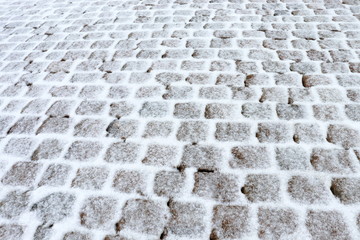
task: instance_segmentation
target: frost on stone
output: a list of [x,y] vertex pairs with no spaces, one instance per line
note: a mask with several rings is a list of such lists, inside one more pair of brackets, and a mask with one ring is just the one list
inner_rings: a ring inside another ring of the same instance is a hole
[[114,213],[117,207],[117,200],[111,197],[101,196],[96,197],[91,197],[85,200],[83,204],[79,214],[80,218],[80,224],[85,227],[91,229],[108,229],[114,225],[111,224],[114,217]]
[[126,143],[118,142],[110,145],[106,152],[104,159],[105,161],[110,162],[116,162],[131,163],[136,161],[139,155],[139,150],[140,146],[139,144],[131,143]]
[[204,235],[205,225],[205,216],[206,212],[205,208],[201,203],[191,202],[170,202],[169,206],[171,214],[171,218],[168,224],[168,231],[173,234],[178,236],[185,237],[200,237]]
[[260,207],[258,213],[258,224],[259,222],[258,237],[261,239],[279,239],[289,237],[296,232],[299,226],[299,217],[296,212],[291,209],[281,208],[276,208]]
[[55,223],[60,221],[68,217],[72,214],[73,206],[75,202],[75,196],[71,194],[67,193],[60,192],[52,193],[36,202],[31,208],[31,210],[36,212],[36,214],[40,220],[46,223]]
[[213,210],[212,229],[211,235],[211,239],[235,239],[240,238],[247,234],[251,230],[250,223],[250,217],[249,208],[245,206],[237,205],[216,205]]
[[13,219],[18,217],[25,210],[29,203],[29,201],[30,193],[25,191],[12,191],[7,194],[4,198],[0,200],[0,215],[5,218],[9,219]]
[[311,210],[308,211],[305,224],[312,238],[317,239],[327,239],[342,240],[351,239],[349,229],[346,223],[344,218],[341,213],[333,210],[331,211]]
[[8,240],[16,240],[21,239],[24,233],[24,229],[25,230],[23,226],[15,224],[0,224],[0,238]]
[[169,218],[169,214],[165,202],[160,202],[151,200],[135,199],[129,199],[126,203],[122,211],[122,216],[121,220],[117,224],[119,229],[127,229],[131,230],[135,232],[153,235],[160,237],[165,225]]

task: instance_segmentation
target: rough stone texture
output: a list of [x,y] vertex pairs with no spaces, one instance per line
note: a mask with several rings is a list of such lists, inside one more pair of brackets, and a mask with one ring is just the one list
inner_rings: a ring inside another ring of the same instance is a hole
[[250,217],[249,208],[245,206],[235,205],[216,205],[213,210],[213,214],[211,239],[225,239],[227,238],[234,239],[243,237],[246,233],[250,231]]
[[229,202],[237,200],[239,197],[239,188],[240,188],[237,177],[234,175],[227,174],[227,175],[215,172],[196,172],[194,175],[195,182],[193,192],[196,196],[207,198],[211,198],[221,202]]
[[29,203],[29,198],[30,194],[28,192],[18,191],[12,191],[7,194],[0,202],[0,215],[5,218],[9,219],[13,219],[18,217],[22,214],[21,213],[25,211]]
[[360,180],[357,178],[333,178],[331,186],[331,190],[334,196],[338,198],[343,204],[351,204],[358,203],[360,200],[360,195],[359,186]]
[[69,148],[65,156],[65,159],[83,161],[91,161],[95,160],[98,155],[100,150],[102,149],[102,145],[97,142],[87,141],[77,141],[73,143],[72,143]]
[[247,175],[245,185],[241,189],[241,191],[246,197],[250,202],[272,202],[280,200],[279,194],[280,188],[280,181],[278,177],[271,175],[259,174],[255,175]]
[[360,104],[347,104],[349,105],[345,105],[345,112],[348,118],[353,121],[357,121],[356,122],[360,121]]
[[259,123],[258,126],[258,132],[256,133],[256,137],[258,138],[260,142],[271,143],[282,143],[290,141],[291,137],[290,127],[286,124],[282,123]]
[[39,240],[37,239],[42,239],[46,240],[51,239],[52,234],[53,234],[52,226],[51,224],[47,226],[45,224],[37,227],[33,237],[33,239]]
[[39,117],[33,117],[29,116],[31,117],[25,117],[21,118],[9,129],[7,133],[10,134],[28,134],[33,133],[35,132],[35,128],[38,124],[40,119]]
[[221,166],[222,159],[223,155],[222,153],[222,149],[219,148],[211,145],[201,145],[195,144],[197,145],[185,145],[183,150],[183,154],[181,160],[181,166],[186,167],[194,167],[199,169],[214,170]]
[[71,194],[60,192],[55,192],[41,199],[32,206],[31,210],[36,212],[36,214],[40,220],[46,223],[55,223],[62,220],[72,214],[72,210],[75,200],[75,196]]
[[66,133],[69,129],[71,120],[69,118],[59,117],[51,117],[47,119],[46,119],[36,132],[36,134],[45,133],[49,133],[62,134]]
[[144,159],[141,161],[145,164],[157,166],[161,166],[174,165],[177,161],[178,150],[177,147],[173,146],[163,145],[157,145],[153,144],[148,146],[147,152]]
[[261,102],[287,102],[288,96],[287,98],[287,93],[286,89],[278,87],[274,88],[263,88],[262,91],[262,95],[259,100]]
[[315,170],[324,172],[341,173],[348,173],[355,172],[355,160],[351,154],[348,150],[338,149],[330,149],[314,148],[311,154],[310,161]]
[[168,224],[168,229],[169,233],[179,236],[184,237],[199,237],[204,236],[205,224],[204,217],[206,213],[206,209],[201,203],[191,202],[170,202],[169,207],[171,214],[171,218]]
[[168,121],[151,121],[149,122],[148,122],[144,131],[143,137],[145,138],[158,137],[165,137],[169,136],[169,135],[173,129],[173,125],[172,122]]
[[304,87],[312,87],[317,86],[328,85],[332,84],[332,80],[328,77],[323,75],[304,75],[302,79],[302,83]]
[[69,165],[59,164],[50,164],[43,174],[41,179],[38,185],[41,186],[45,185],[54,186],[60,186],[64,185],[67,179],[70,172],[71,168]]
[[259,226],[258,233],[258,237],[261,239],[279,239],[289,237],[296,232],[299,225],[298,222],[298,217],[296,213],[291,209],[276,208],[272,208],[260,207],[257,214]]
[[307,214],[306,222],[306,226],[310,234],[313,239],[333,239],[340,240],[350,239],[350,235],[347,224],[345,223],[344,218],[340,212],[334,211],[320,211],[310,210]]
[[208,126],[206,123],[198,121],[191,121],[187,122],[182,122],[179,128],[178,128],[176,136],[179,141],[188,141],[195,142],[202,141],[206,140],[208,133]]
[[114,218],[114,212],[117,206],[117,200],[111,197],[101,196],[91,197],[85,200],[83,204],[79,213],[80,219],[80,224],[86,228],[95,229],[104,229],[109,228],[113,218]]
[[[359,199],[360,147],[360,6],[358,0],[103,0],[0,0],[0,239],[33,240],[156,240],[194,239],[199,240],[258,239],[280,240],[311,239],[358,239],[360,235]],[[345,213],[343,217],[313,215],[306,216],[309,211],[329,213],[335,210]]]
[[125,139],[131,137],[136,134],[138,127],[138,121],[136,120],[115,120],[111,122],[106,129],[107,135],[109,137]]
[[125,204],[123,211],[123,215],[121,219],[117,224],[120,229],[129,229],[136,232],[148,234],[153,235],[160,237],[164,227],[167,222],[169,218],[169,214],[166,208],[166,204],[161,202],[149,200],[137,199],[129,199]]
[[130,193],[137,192],[135,193],[143,194],[144,190],[145,190],[146,184],[145,177],[143,173],[138,171],[134,171],[118,170],[115,174],[112,187],[116,190],[121,192]]
[[0,227],[0,237],[4,239],[12,240],[16,240],[20,239],[23,235],[24,231],[24,227],[20,225],[14,224],[1,224]]
[[181,196],[181,194],[185,185],[185,177],[183,173],[176,171],[160,171],[155,175],[154,184],[154,192],[159,196],[166,196],[170,197]]
[[289,147],[277,147],[275,150],[275,157],[281,170],[298,170],[302,171],[309,170],[311,165],[309,161],[310,157],[306,150],[300,147],[296,146],[293,146]]
[[52,159],[60,157],[63,149],[63,142],[62,142],[57,139],[45,139],[38,147],[33,153],[31,159],[33,160],[48,159]]
[[84,119],[74,126],[74,136],[85,137],[99,137],[104,135],[104,133],[103,131],[105,127],[104,123],[101,120],[97,119]]
[[319,120],[326,121],[337,120],[341,119],[340,120],[344,117],[342,117],[338,107],[334,105],[313,105],[313,109],[314,117]]
[[182,119],[199,119],[202,114],[202,108],[200,104],[194,103],[179,103],[174,105],[174,117]]
[[24,157],[28,155],[33,147],[34,147],[34,142],[32,139],[28,138],[10,138],[10,139],[6,145],[3,152],[10,155],[20,157]]
[[329,189],[325,183],[324,180],[316,177],[293,176],[288,180],[288,190],[287,188],[288,193],[294,201],[301,202],[299,203],[316,204],[327,203],[330,199],[330,193]]
[[92,240],[91,236],[88,234],[83,233],[79,232],[69,232],[64,235],[63,240]]
[[110,145],[110,146],[107,150],[105,155],[104,160],[108,162],[119,162],[128,163],[135,162],[139,155],[139,145],[134,143],[127,143],[117,142],[119,143],[114,143]]
[[294,134],[293,138],[295,142],[300,143],[298,142],[310,143],[314,143],[321,142],[325,141],[325,137],[322,130],[321,129],[319,124],[300,123],[296,123],[294,127],[295,127]]
[[84,168],[81,168],[77,171],[76,176],[72,181],[71,187],[78,188],[84,189],[91,190],[101,189],[102,187],[105,182],[108,175],[108,171],[106,168],[96,167],[88,167]]
[[271,119],[273,114],[273,112],[272,108],[270,104],[262,103],[245,103],[242,107],[242,115],[243,115],[248,118],[253,119]]
[[230,166],[233,168],[266,168],[270,166],[269,150],[267,147],[257,146],[239,146],[231,149],[232,158],[229,162]]
[[223,123],[217,123],[216,125],[215,138],[220,141],[246,141],[250,139],[251,137],[251,125],[243,123],[235,123],[231,122],[225,123],[227,122]]
[[117,118],[124,117],[130,115],[134,109],[134,105],[132,104],[130,104],[125,101],[120,101],[122,102],[115,102],[110,104],[110,108],[109,115]]
[[153,117],[160,118],[166,116],[168,112],[168,106],[166,102],[145,102],[139,112],[140,116],[145,117]]
[[346,149],[348,148],[360,146],[360,132],[356,129],[349,127],[345,125],[337,125],[333,124],[335,125],[329,125],[327,133],[327,141],[334,144],[340,145]]
[[210,119],[229,119],[233,118],[236,111],[236,107],[235,105],[223,104],[208,104],[205,108],[205,118]]
[[13,165],[12,166],[10,170],[4,175],[1,181],[4,185],[23,186],[29,186],[33,185],[37,175],[41,167],[41,165],[36,163],[30,162],[18,162]]
[[304,105],[292,104],[283,104],[281,103],[276,105],[276,109],[277,115],[279,118],[279,119],[288,120],[298,119],[302,119],[306,118],[306,113],[307,115],[306,108]]
[[76,114],[81,115],[99,115],[104,111],[106,102],[104,101],[85,101],[81,102],[77,109],[75,111]]

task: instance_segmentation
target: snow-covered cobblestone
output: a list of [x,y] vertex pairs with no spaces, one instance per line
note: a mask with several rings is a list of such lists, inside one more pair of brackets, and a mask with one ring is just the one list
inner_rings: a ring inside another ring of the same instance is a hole
[[0,0],[0,240],[7,240],[145,240],[166,239],[170,240],[275,239],[324,239],[339,240],[360,239],[360,0],[13,0]]

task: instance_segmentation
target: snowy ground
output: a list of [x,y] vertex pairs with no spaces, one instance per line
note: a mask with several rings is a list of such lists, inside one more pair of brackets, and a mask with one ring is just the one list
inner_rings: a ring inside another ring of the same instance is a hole
[[71,240],[240,239],[337,240],[360,239],[360,0],[117,0],[0,0],[0,240],[36,239]]

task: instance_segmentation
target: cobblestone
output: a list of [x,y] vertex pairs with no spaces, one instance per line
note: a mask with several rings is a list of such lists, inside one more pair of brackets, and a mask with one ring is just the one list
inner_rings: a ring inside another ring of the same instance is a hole
[[67,217],[71,214],[73,205],[75,201],[75,196],[70,194],[60,192],[56,192],[48,195],[37,202],[31,207],[31,210],[36,212],[37,217],[46,223],[55,223],[62,220]]
[[113,120],[106,129],[107,133],[107,136],[110,137],[124,139],[131,137],[137,133],[138,129],[138,124],[137,120]]
[[119,143],[114,143],[107,149],[104,160],[108,162],[135,162],[138,157],[139,153],[138,154],[139,149],[139,145],[134,143],[127,143],[117,142]]
[[60,157],[60,155],[63,149],[62,142],[57,139],[45,139],[38,147],[33,153],[31,158],[32,160],[47,159],[52,159]]
[[233,158],[229,161],[230,166],[233,168],[265,168],[269,167],[270,164],[269,151],[267,147],[259,146],[238,146],[240,147],[236,147],[232,148],[231,153]]
[[126,203],[123,209],[123,216],[118,225],[120,229],[129,229],[141,233],[147,233],[147,234],[160,236],[166,223],[169,218],[169,214],[165,203],[149,200],[135,199],[129,199]]
[[179,104],[175,104],[174,109],[174,113],[173,113],[175,117],[183,119],[199,119],[202,113],[202,108],[200,104],[194,103],[177,103]]
[[256,137],[258,138],[260,142],[271,142],[275,143],[288,142],[291,137],[291,134],[289,126],[281,123],[259,123],[258,128],[258,132],[256,133]]
[[250,231],[250,216],[248,207],[244,206],[236,205],[216,205],[213,210],[213,229],[211,235],[212,239],[232,238],[230,239],[243,237],[244,235]]
[[205,224],[204,217],[206,213],[205,207],[202,204],[194,202],[171,202],[169,207],[171,214],[171,218],[168,225],[168,229],[169,233],[179,236],[186,237],[200,237],[204,235],[203,233],[205,229]]
[[280,182],[278,178],[276,176],[268,175],[262,174],[264,175],[247,175],[245,185],[241,188],[241,192],[245,195],[248,200],[252,202],[261,202],[263,201],[268,202],[279,201]]
[[191,141],[193,142],[202,141],[206,140],[208,131],[208,125],[202,122],[198,121],[193,121],[189,122],[182,122],[180,126],[177,131],[177,139],[180,141]]
[[239,191],[239,187],[238,179],[233,175],[225,175],[220,173],[214,172],[196,172],[194,175],[195,182],[193,192],[197,196],[205,198],[211,198],[221,202],[229,202],[237,200],[240,196]]
[[120,170],[115,173],[115,174],[113,182],[113,188],[118,191],[127,193],[131,193],[135,192],[136,193],[143,194],[143,193],[145,189],[145,180],[144,176],[141,172],[137,171],[130,171]]
[[95,160],[95,159],[98,155],[102,147],[99,143],[95,142],[87,141],[76,141],[71,144],[65,156],[65,159],[73,160],[86,161],[90,161]]
[[54,186],[60,186],[64,185],[70,173],[71,167],[67,165],[61,164],[51,164],[45,171],[43,174],[41,179],[38,185],[41,186],[45,185]]
[[49,133],[62,134],[66,133],[69,129],[71,120],[69,118],[59,117],[51,117],[47,119],[46,119],[43,123],[38,129],[36,133],[38,134],[43,133]]
[[[312,210],[307,213],[306,226],[308,230],[313,238],[323,238],[342,239],[346,239],[350,237],[348,228],[345,222],[343,216],[339,212],[333,211],[314,211]],[[315,228],[315,223],[320,224]]]
[[37,174],[40,169],[41,165],[36,163],[30,162],[18,162],[13,165],[12,166],[10,170],[4,175],[1,181],[4,185],[25,186],[31,186],[34,184],[35,180]]
[[313,177],[293,176],[288,182],[288,192],[292,199],[296,201],[301,203],[316,204],[325,203],[329,202],[330,198],[330,193],[324,181],[321,179]]
[[0,201],[0,215],[4,217],[4,218],[11,219],[17,218],[21,213],[25,211],[29,203],[29,193],[20,191],[13,191],[9,193]]
[[289,237],[296,232],[299,225],[298,220],[299,217],[297,215],[292,209],[274,208],[267,208],[263,207],[259,208],[258,215],[258,221],[259,225],[258,236],[261,239],[277,239]]
[[13,240],[62,240],[207,239],[360,239],[359,201],[360,141],[360,65],[359,2],[355,0],[182,0],[141,1],[85,0],[13,1],[0,0],[0,239]]
[[251,136],[251,127],[249,124],[239,123],[217,123],[216,126],[215,138],[220,141],[245,141],[250,140]]
[[357,178],[334,178],[332,181],[331,188],[330,188],[333,194],[344,204],[350,204],[357,203],[360,201],[360,197],[358,189],[359,183],[359,179]]
[[350,128],[345,125],[329,125],[327,135],[327,140],[332,143],[340,145],[347,149],[347,148],[359,146],[360,137],[360,133],[356,129]]
[[93,229],[94,228],[109,228],[109,224],[114,217],[113,213],[115,210],[117,202],[114,198],[103,196],[99,196],[95,197],[91,197],[85,200],[79,213],[81,225],[87,228]]
[[158,166],[174,165],[177,161],[178,150],[177,147],[173,146],[163,145],[151,144],[153,145],[149,145],[144,159],[141,161],[145,164],[153,165]]
[[292,146],[290,147],[278,147],[275,149],[276,159],[281,170],[306,170],[310,169],[309,156],[309,154],[301,147],[296,146]]
[[14,224],[4,224],[0,225],[0,236],[6,239],[13,240],[14,240],[18,239],[22,237],[24,232],[24,227],[20,225]]
[[298,143],[298,142],[313,143],[320,142],[324,141],[325,137],[325,135],[324,137],[320,128],[320,125],[316,124],[303,124],[297,123],[299,124],[295,124],[294,138],[294,141]]
[[108,175],[108,171],[106,168],[100,167],[88,167],[84,168],[81,168],[77,171],[76,176],[72,181],[71,187],[78,188],[89,190],[92,190],[101,189],[102,187],[105,182]]
[[181,163],[182,166],[187,167],[195,167],[199,169],[212,170],[213,170],[220,166],[223,154],[221,149],[210,145],[209,146],[205,145],[185,145],[183,152]]
[[310,161],[315,170],[319,171],[339,173],[350,173],[355,171],[355,167],[354,165],[353,158],[349,152],[349,151],[341,149],[326,149],[316,148],[312,150]]

